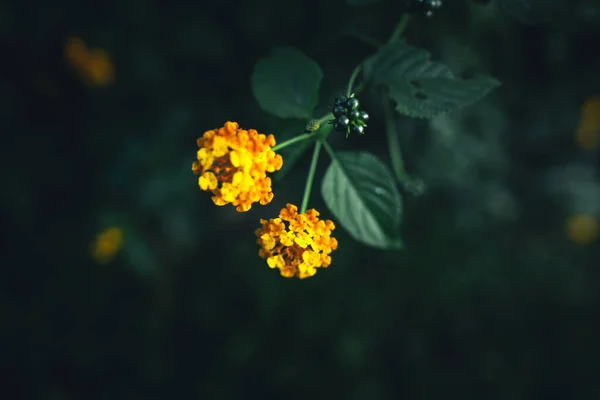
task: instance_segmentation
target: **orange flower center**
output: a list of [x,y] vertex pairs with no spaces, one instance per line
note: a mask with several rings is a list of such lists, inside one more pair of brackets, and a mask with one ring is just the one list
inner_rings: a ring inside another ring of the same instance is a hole
[[219,157],[214,160],[212,165],[208,170],[213,172],[219,182],[231,182],[233,179],[233,175],[241,168],[235,167],[231,164],[229,155],[227,153],[226,155]]
[[302,255],[306,249],[301,247],[295,243],[291,246],[285,246],[278,242],[278,243],[273,250],[273,254],[280,254],[283,258],[286,264],[293,265],[297,264],[302,261]]

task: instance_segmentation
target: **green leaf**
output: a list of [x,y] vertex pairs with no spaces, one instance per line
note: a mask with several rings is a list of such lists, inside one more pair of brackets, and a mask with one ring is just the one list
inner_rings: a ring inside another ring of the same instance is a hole
[[251,78],[251,85],[253,94],[262,109],[280,118],[310,118],[314,109],[318,103],[318,92],[323,74],[318,64],[313,60],[298,50],[290,47],[274,47],[269,55],[258,61],[254,68]]
[[398,232],[402,217],[402,200],[391,173],[384,163],[370,152],[338,152],[325,173],[321,189],[324,201],[339,223],[355,240],[370,246],[383,249],[398,249],[402,247]]
[[386,46],[365,61],[363,67],[365,77],[372,85],[383,85],[388,87],[390,98],[396,102],[396,110],[400,113],[411,117],[424,118],[432,118],[446,112],[450,112],[473,103],[482,98],[495,88],[499,86],[500,82],[493,78],[485,75],[479,75],[469,78],[456,77],[446,65],[430,60],[430,53],[407,44],[403,41],[399,41]]

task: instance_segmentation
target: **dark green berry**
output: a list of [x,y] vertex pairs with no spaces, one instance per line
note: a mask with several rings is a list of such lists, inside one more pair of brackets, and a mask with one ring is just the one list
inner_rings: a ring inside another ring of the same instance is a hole
[[351,129],[351,133],[358,135],[363,135],[364,133],[364,129],[362,126],[354,125],[353,125]]
[[346,110],[341,106],[335,106],[333,110],[333,115],[337,118],[338,118],[346,114]]
[[353,110],[359,107],[359,103],[358,99],[354,98],[351,98],[346,101],[345,106],[348,110]]
[[349,117],[352,121],[356,122],[360,120],[360,113],[359,111],[355,109],[350,112]]
[[363,122],[367,122],[369,119],[369,114],[367,112],[363,111],[362,110],[359,114],[359,119]]
[[350,122],[350,119],[345,115],[341,115],[337,120],[337,124],[338,124],[344,127],[344,128],[348,126]]
[[338,132],[343,132],[347,130],[347,127],[345,126],[340,125],[338,122],[335,122],[333,125],[333,129]]
[[339,97],[338,95],[334,101],[334,105],[337,106],[344,106],[347,100],[347,97],[345,96],[340,95]]
[[428,17],[432,16],[434,11],[442,7],[442,0],[405,0],[406,9],[409,13],[420,14],[424,15]]

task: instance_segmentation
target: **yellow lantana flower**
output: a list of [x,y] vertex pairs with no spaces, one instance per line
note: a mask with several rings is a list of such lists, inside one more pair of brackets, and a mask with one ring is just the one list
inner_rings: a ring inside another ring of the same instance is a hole
[[109,227],[98,234],[92,245],[92,256],[98,263],[103,264],[110,262],[122,247],[123,241],[123,232],[121,228],[117,227]]
[[592,150],[600,144],[600,96],[594,96],[587,99],[581,107],[579,124],[576,133],[576,141],[580,148],[587,150]]
[[259,256],[266,259],[269,268],[278,268],[281,276],[290,278],[295,276],[302,279],[315,275],[317,268],[327,268],[331,262],[330,252],[337,249],[338,242],[330,233],[336,228],[332,220],[320,220],[318,211],[311,209],[302,214],[298,213],[298,208],[294,205],[288,203],[280,212],[279,217],[266,220],[260,219],[262,227],[256,230],[257,242],[260,246]]
[[568,217],[566,225],[566,233],[569,239],[573,242],[580,245],[590,245],[598,239],[600,231],[600,226],[597,220],[594,216],[585,214],[579,214]]
[[88,49],[85,43],[80,38],[72,37],[67,40],[64,50],[65,59],[70,65],[80,76],[87,85],[92,86],[106,86],[113,82],[115,73],[113,63],[109,54],[105,50],[99,49]]
[[267,174],[281,169],[283,162],[281,155],[275,153],[272,149],[276,142],[273,135],[260,134],[255,130],[251,129],[247,130],[240,129],[236,122],[226,122],[222,128],[207,131],[197,142],[199,149],[197,153],[197,160],[192,165],[192,171],[199,176],[198,183],[201,190],[211,192],[213,202],[219,206],[229,204],[235,206],[238,212],[248,211],[254,203],[259,202],[262,206],[270,203],[273,197],[271,181]]

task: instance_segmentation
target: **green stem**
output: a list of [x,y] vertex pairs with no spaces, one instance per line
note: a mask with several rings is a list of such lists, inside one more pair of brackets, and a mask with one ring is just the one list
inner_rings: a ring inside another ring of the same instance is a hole
[[362,69],[362,63],[357,65],[354,69],[348,82],[346,96],[349,97],[352,93],[352,89],[357,78]]
[[360,93],[364,90],[365,86],[364,82],[362,82],[355,88],[354,92],[355,94],[359,94]]
[[334,118],[332,113],[329,113],[318,119],[319,124],[322,125],[327,122]]
[[399,39],[402,35],[407,25],[410,18],[410,14],[403,14],[400,20],[397,24],[393,32],[387,42],[388,44],[393,42]]
[[[383,109],[386,121],[386,133],[390,157],[392,164],[394,174],[400,183],[411,179],[406,171],[397,132],[396,121],[394,112],[391,108],[389,99],[384,95],[383,104]],[[411,15],[405,13],[401,18],[387,42],[387,45],[398,40],[404,33]]]
[[273,151],[277,151],[290,145],[301,141],[306,140],[312,137],[313,135],[309,133],[305,133],[297,136],[274,146],[272,149]]
[[397,133],[395,116],[393,110],[391,110],[389,101],[386,97],[383,101],[383,107],[386,123],[386,132],[390,157],[392,164],[394,174],[399,182],[410,180],[410,178],[406,171],[399,141]]
[[328,154],[332,160],[333,161],[337,161],[337,157],[333,149],[325,139],[322,139],[321,143],[322,141],[323,146]]
[[310,166],[305,187],[302,201],[300,209],[300,213],[304,213],[306,211],[315,175],[317,163],[321,147],[321,141],[316,141],[315,145]]

